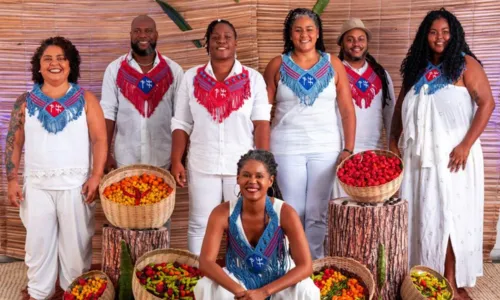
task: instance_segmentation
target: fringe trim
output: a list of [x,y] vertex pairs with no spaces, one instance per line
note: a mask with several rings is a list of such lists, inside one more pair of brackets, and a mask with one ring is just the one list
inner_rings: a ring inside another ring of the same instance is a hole
[[[196,98],[198,103],[207,109],[214,121],[221,123],[235,111],[236,111],[243,106],[245,100],[251,96],[249,73],[244,67],[242,73],[231,77],[222,82],[218,81],[204,71],[206,66],[204,66],[199,68],[193,82],[194,90],[194,95]],[[217,89],[225,89],[227,92],[227,96],[223,98],[217,96],[218,94],[214,95]]]
[[[28,94],[27,101],[27,108],[29,116],[33,116],[38,111],[37,119],[41,122],[42,126],[50,133],[56,134],[64,129],[68,123],[79,118],[82,114],[85,105],[84,94],[84,90],[76,84],[71,83],[72,88],[71,91],[64,96],[58,99],[53,99],[46,96],[41,90],[41,86],[35,83],[33,90]],[[55,117],[50,114],[47,110],[47,106],[51,105],[55,101],[65,109]]]
[[[142,116],[148,118],[152,115],[165,94],[173,83],[173,74],[168,64],[158,51],[157,54],[160,62],[156,67],[146,74],[140,73],[129,65],[126,57],[122,62],[118,73],[116,83],[124,97],[130,101]],[[155,85],[146,95],[138,86],[139,82],[145,77],[147,77],[153,81]],[[146,112],[145,110],[145,103],[148,103]]]
[[[255,249],[251,248],[241,235],[236,223],[237,219],[241,216],[242,198],[239,199],[234,210],[229,219],[229,229],[227,233],[228,239],[228,245],[226,255],[226,267],[238,280],[242,281],[248,290],[257,289],[270,283],[283,276],[288,271],[288,258],[287,256],[288,250],[285,244],[285,236],[281,228],[278,223],[278,217],[271,203],[269,196],[266,199],[266,211],[270,217],[270,221],[260,239]],[[245,260],[252,254],[268,258],[267,265],[261,273],[255,273],[250,271]]]
[[[352,97],[355,103],[359,108],[363,109],[362,104],[362,100],[365,99],[365,109],[370,107],[374,97],[378,94],[382,87],[382,83],[380,79],[377,75],[373,70],[369,64],[365,72],[361,76],[355,72],[348,66],[344,64],[348,76],[347,76],[350,84]],[[370,86],[364,93],[356,84],[360,78],[363,78],[369,82]]]
[[[443,75],[442,63],[437,66],[434,65],[430,62],[428,62],[428,65],[423,73],[420,78],[414,86],[415,94],[419,94],[421,90],[424,85],[428,85],[428,88],[426,92],[428,96],[429,95],[433,94],[440,90],[448,85],[452,84],[452,81]],[[433,70],[437,70],[440,75],[437,77],[429,81],[427,80],[426,75]],[[462,74],[465,68],[465,65],[461,67],[461,72]]]
[[[282,64],[280,68],[280,79],[286,86],[290,88],[299,99],[300,103],[308,106],[312,106],[319,95],[330,83],[335,74],[334,70],[328,58],[326,53],[320,52],[321,57],[317,64],[313,66],[310,70],[306,71],[292,61],[290,57],[290,53],[282,56]],[[310,74],[317,80],[309,90],[306,89],[300,84],[299,79],[305,74]]]

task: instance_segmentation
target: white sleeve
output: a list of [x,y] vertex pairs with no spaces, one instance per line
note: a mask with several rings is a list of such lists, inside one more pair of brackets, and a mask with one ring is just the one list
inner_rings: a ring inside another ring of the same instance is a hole
[[266,84],[262,75],[255,70],[255,80],[253,92],[255,93],[253,107],[251,115],[251,120],[256,121],[261,120],[270,121],[272,104],[269,104],[268,95],[267,91]]
[[109,119],[115,122],[118,110],[118,99],[119,91],[116,82],[117,74],[118,70],[114,61],[107,66],[103,79],[102,90],[100,104],[102,108],[104,115],[105,119]]
[[390,134],[391,128],[392,118],[395,107],[396,100],[393,83],[391,78],[388,72],[386,70],[386,75],[388,83],[388,90],[390,99],[388,100],[388,104],[384,107],[383,111],[383,115],[385,130],[386,135],[387,147],[389,147]]
[[181,66],[175,62],[171,60],[169,60],[169,65],[171,69],[173,77],[174,77],[173,83],[171,87],[173,90],[172,96],[170,100],[171,102],[172,112],[172,116],[174,115],[176,106],[176,95],[183,77],[184,73],[184,72]]
[[171,128],[172,132],[177,129],[183,130],[189,135],[191,134],[194,124],[192,115],[189,104],[190,96],[190,85],[192,85],[193,78],[189,73],[185,73],[183,77],[176,94],[174,102],[175,104],[175,110],[174,115],[171,121]]

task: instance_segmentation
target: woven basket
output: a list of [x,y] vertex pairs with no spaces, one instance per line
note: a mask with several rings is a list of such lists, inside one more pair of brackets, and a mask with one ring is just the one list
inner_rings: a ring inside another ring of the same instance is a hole
[[411,273],[417,271],[423,271],[429,273],[434,276],[440,281],[444,279],[448,290],[451,294],[451,299],[453,299],[453,290],[450,286],[449,282],[442,275],[435,271],[427,267],[423,266],[414,266],[407,275],[404,279],[401,288],[401,296],[403,300],[427,300],[427,298],[422,295],[414,285],[411,279]]
[[73,286],[77,284],[77,283],[80,278],[91,277],[100,277],[106,279],[107,283],[106,288],[103,293],[99,298],[99,299],[104,300],[114,300],[115,298],[115,291],[113,285],[113,284],[110,279],[104,272],[96,270],[95,270],[84,273],[77,278],[71,283],[66,291],[67,292],[71,292]]
[[149,292],[140,284],[139,280],[136,275],[137,272],[143,269],[150,263],[162,263],[177,262],[181,264],[186,264],[192,267],[199,268],[199,260],[198,256],[190,252],[185,250],[175,249],[158,249],[146,253],[142,256],[136,261],[132,278],[132,284],[133,294],[135,299],[146,300],[151,300],[162,299],[157,297]]
[[359,280],[363,283],[368,291],[368,300],[372,300],[374,296],[375,290],[375,283],[372,275],[368,268],[356,260],[351,258],[339,257],[334,257],[329,256],[313,261],[313,272],[320,271],[326,267],[332,267],[339,270],[348,272],[357,276]]
[[[403,170],[399,176],[391,181],[381,185],[375,186],[361,187],[357,187],[350,185],[346,184],[340,180],[338,181],[347,195],[354,200],[365,203],[377,203],[384,202],[385,199],[388,199],[395,194],[398,190],[402,182],[403,176]],[[402,161],[397,155],[392,152],[384,150],[368,150],[360,152],[363,153],[368,151],[372,151],[379,155],[383,155],[387,157],[398,157],[402,166]],[[359,153],[357,153],[350,156],[340,163],[337,168],[336,172],[343,166],[346,161],[350,159],[355,155]]]
[[[99,188],[100,198],[103,210],[107,219],[113,226],[126,229],[139,229],[160,228],[166,223],[172,214],[175,204],[176,184],[172,175],[166,170],[156,167],[148,165],[141,165],[132,165],[116,169],[104,176],[100,183]],[[106,187],[127,177],[144,174],[152,174],[163,179],[173,190],[169,196],[159,202],[151,204],[134,206],[128,206],[108,200],[103,194]]]

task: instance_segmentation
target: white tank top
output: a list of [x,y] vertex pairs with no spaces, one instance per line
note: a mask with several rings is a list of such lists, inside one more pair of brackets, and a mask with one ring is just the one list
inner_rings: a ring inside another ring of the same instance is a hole
[[318,96],[313,105],[309,106],[300,103],[299,99],[289,87],[279,81],[276,94],[276,108],[271,131],[271,150],[274,154],[291,155],[313,153],[327,153],[335,151],[340,151],[341,145],[341,138],[336,97],[336,91],[335,78],[332,78],[329,84]]
[[69,122],[64,129],[56,134],[48,132],[37,118],[39,111],[35,111],[34,115],[30,116],[27,109],[25,117],[25,173],[24,171],[25,182],[36,188],[59,190],[74,188],[80,186],[87,180],[90,167],[90,148],[88,128],[86,118],[85,108],[83,108],[82,113],[77,119]]

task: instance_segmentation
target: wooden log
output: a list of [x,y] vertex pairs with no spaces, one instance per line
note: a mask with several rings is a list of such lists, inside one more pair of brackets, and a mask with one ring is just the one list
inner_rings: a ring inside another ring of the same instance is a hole
[[[349,257],[357,260],[367,266],[372,273],[377,287],[374,299],[380,299],[389,300],[400,299],[400,288],[404,278],[408,271],[408,203],[405,199],[397,202],[363,206],[347,198],[340,198],[330,201],[328,212],[328,234],[326,249],[326,255],[333,256]],[[379,272],[377,267],[379,260],[379,248],[381,244],[384,248],[386,267],[385,283],[381,289],[378,288]]]
[[137,259],[145,253],[151,250],[169,248],[169,239],[170,239],[167,228],[162,227],[158,229],[144,230],[131,230],[118,228],[110,225],[106,225],[103,227],[102,250],[103,255],[102,260],[102,271],[106,273],[109,276],[115,287],[117,286],[120,273],[121,240],[125,240],[125,241],[129,248],[131,257],[134,264]]

